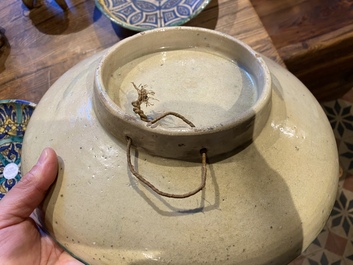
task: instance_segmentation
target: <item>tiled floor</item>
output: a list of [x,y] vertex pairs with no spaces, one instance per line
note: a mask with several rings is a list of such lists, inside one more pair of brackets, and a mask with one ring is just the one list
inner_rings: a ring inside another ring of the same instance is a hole
[[348,95],[342,99],[324,103],[322,105],[328,117],[336,137],[342,173],[340,178],[336,201],[328,221],[323,230],[314,241],[300,257],[293,261],[290,265],[353,265],[353,106],[353,97]]

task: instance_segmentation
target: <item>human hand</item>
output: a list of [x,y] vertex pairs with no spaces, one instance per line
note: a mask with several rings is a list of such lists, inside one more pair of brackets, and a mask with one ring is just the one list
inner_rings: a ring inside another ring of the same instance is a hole
[[67,253],[47,235],[41,234],[35,222],[30,216],[33,211],[43,200],[47,191],[56,178],[58,167],[58,162],[56,154],[51,148],[46,148],[42,153],[37,163],[5,196],[0,202],[0,264],[13,265],[19,264],[20,265],[26,264],[37,265],[51,264],[62,265],[75,265],[82,264]]

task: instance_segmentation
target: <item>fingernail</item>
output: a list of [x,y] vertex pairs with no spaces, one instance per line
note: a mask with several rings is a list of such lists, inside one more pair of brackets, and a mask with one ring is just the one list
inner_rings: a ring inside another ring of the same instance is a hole
[[40,164],[44,163],[48,155],[48,153],[47,149],[44,149],[41,154],[38,160],[38,164]]

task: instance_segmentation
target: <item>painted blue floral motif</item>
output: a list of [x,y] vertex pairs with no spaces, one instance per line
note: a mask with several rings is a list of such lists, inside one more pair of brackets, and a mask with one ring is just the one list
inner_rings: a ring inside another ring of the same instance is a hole
[[[7,101],[0,101],[0,199],[2,199],[5,195],[21,178],[21,172],[20,168],[21,164],[21,157],[22,141],[27,125],[35,107],[35,104],[29,102],[17,100],[11,100]],[[12,163],[16,164],[19,168],[17,175],[13,176],[9,179],[5,178],[4,173],[5,167]]]
[[189,7],[184,6],[181,6],[177,7],[177,13],[182,15],[187,16],[191,12],[193,11],[188,8]]
[[113,17],[113,20],[129,28],[128,25],[132,25],[132,29],[142,30],[168,26],[181,25],[197,14],[208,4],[209,0],[104,0],[105,7],[101,6],[100,1],[96,1],[99,8],[109,16]]

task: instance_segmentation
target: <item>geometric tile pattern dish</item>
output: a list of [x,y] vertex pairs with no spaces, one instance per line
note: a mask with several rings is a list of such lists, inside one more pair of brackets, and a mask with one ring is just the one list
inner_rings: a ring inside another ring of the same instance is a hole
[[96,0],[96,5],[101,11],[104,14],[112,21],[124,27],[134,30],[141,31],[155,28],[173,26],[182,25],[201,12],[209,2],[211,0]]
[[35,108],[35,104],[33,103],[21,100],[0,100],[0,201],[4,196],[21,178],[21,153],[23,137],[27,127],[28,122]]
[[323,103],[322,106],[330,122],[336,138],[340,162],[341,172],[336,200],[330,216],[324,228],[318,236],[300,257],[293,261],[288,265],[353,265],[353,104],[344,100],[339,99],[334,101]]

